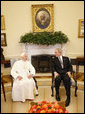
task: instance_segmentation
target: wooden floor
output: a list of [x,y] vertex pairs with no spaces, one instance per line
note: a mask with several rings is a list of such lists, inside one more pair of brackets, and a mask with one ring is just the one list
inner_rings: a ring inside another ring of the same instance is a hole
[[[12,102],[11,97],[11,92],[8,92],[6,95],[7,101],[5,102],[3,97],[3,93],[1,96],[1,113],[27,113],[30,107],[30,102],[32,101],[26,101],[25,103],[17,102]],[[72,87],[71,92],[71,102],[69,107],[67,107],[67,109],[69,112],[70,113],[84,113],[84,91],[82,90],[78,90],[78,97],[75,97],[74,94],[74,90]],[[39,86],[39,96],[35,97],[35,100],[33,101],[38,101],[47,100],[49,99],[51,101],[56,101],[54,97],[51,97],[51,90],[50,86]],[[61,99],[63,102],[66,98],[65,91],[63,87],[60,88],[60,93]]]

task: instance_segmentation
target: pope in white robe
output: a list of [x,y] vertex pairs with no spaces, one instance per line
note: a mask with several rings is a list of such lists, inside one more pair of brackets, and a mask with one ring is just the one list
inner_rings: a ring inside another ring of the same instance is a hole
[[14,81],[12,91],[12,97],[13,101],[20,101],[25,102],[26,98],[27,99],[33,100],[34,98],[34,93],[35,83],[33,78],[31,77],[35,76],[35,70],[31,63],[28,61],[27,62],[27,57],[26,53],[23,53],[21,56],[21,60],[15,62],[13,66],[11,72],[12,77],[13,75]]

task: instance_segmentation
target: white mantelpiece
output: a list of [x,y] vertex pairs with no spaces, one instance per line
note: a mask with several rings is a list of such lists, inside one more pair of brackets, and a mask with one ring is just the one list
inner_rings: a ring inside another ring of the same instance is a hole
[[27,53],[29,58],[29,60],[31,60],[31,56],[34,55],[47,54],[54,54],[54,50],[57,48],[62,48],[63,52],[63,55],[65,55],[65,51],[66,49],[64,44],[64,46],[60,44],[53,45],[45,46],[47,45],[42,45],[28,44],[24,44],[22,45],[23,47],[23,51]]

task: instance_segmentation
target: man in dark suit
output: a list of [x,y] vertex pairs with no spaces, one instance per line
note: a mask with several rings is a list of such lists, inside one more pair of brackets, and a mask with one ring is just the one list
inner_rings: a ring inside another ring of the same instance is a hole
[[70,61],[68,57],[62,56],[62,50],[59,48],[58,47],[55,51],[55,56],[53,62],[53,70],[55,81],[56,96],[56,100],[59,101],[60,101],[59,91],[59,87],[62,79],[65,87],[67,98],[65,104],[67,107],[69,105],[70,101],[70,84],[71,86],[70,78],[72,71],[72,66]]

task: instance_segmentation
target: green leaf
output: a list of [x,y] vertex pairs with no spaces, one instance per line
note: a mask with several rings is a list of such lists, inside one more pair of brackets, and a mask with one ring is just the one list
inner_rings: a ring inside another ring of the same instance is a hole
[[48,32],[34,33],[27,33],[24,35],[20,37],[20,43],[31,43],[36,44],[49,45],[54,45],[58,43],[62,44],[63,43],[67,43],[69,40],[67,36],[68,35],[66,35],[60,31],[57,31],[53,33],[52,32]]

